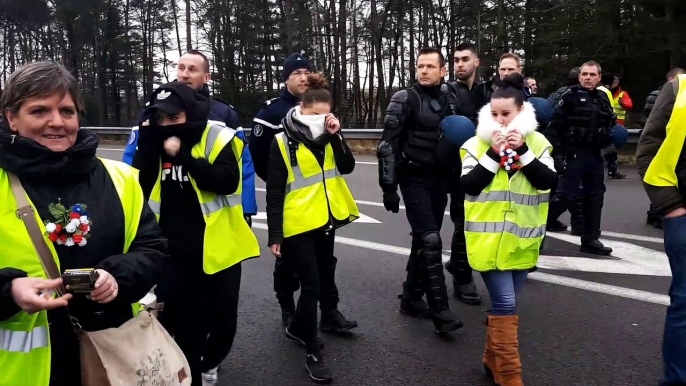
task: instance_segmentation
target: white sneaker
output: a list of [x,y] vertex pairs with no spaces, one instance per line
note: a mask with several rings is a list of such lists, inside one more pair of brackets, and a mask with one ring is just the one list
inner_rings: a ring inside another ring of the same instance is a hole
[[202,382],[203,386],[214,386],[217,384],[218,380],[218,368],[214,368],[202,374]]

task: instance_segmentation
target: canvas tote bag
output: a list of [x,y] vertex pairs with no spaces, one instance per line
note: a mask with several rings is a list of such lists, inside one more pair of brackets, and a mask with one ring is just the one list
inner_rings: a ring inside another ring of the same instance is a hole
[[[191,382],[191,375],[188,362],[177,344],[147,308],[117,328],[113,328],[91,332],[83,330],[76,319],[72,317],[72,323],[79,338],[82,386],[150,386],[154,385],[175,386],[189,386]],[[30,205],[20,181],[15,175],[8,173],[9,180],[17,205],[17,216],[23,220],[47,276],[52,279],[60,278],[60,272],[46,243],[42,232],[34,216],[34,210]],[[59,297],[66,292],[63,286],[57,289]]]

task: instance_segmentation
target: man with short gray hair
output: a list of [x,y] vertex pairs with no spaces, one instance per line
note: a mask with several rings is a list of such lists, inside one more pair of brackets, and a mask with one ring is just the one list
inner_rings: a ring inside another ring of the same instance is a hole
[[[558,189],[564,205],[571,210],[582,210],[576,215],[583,218],[584,224],[581,239],[581,252],[603,255],[609,255],[613,249],[604,246],[599,240],[603,202],[606,189],[604,183],[604,163],[602,155],[611,144],[610,131],[616,122],[611,104],[606,95],[596,88],[600,82],[601,67],[596,61],[588,61],[580,67],[579,84],[572,87],[562,95],[546,135],[552,135],[551,142],[558,144],[553,155],[560,168],[558,172],[561,176]],[[581,196],[583,205],[579,208],[573,204]],[[580,187],[583,180],[583,191]]]

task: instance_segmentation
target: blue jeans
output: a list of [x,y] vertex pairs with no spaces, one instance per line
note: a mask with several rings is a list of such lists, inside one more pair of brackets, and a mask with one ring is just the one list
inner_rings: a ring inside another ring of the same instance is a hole
[[528,270],[514,270],[500,271],[497,270],[493,271],[481,272],[481,275],[487,288],[491,301],[491,309],[490,314],[495,316],[502,315],[516,315],[516,295],[522,287],[528,274]]
[[686,235],[686,215],[677,217],[664,219],[664,247],[669,260],[672,273],[672,282],[669,292],[671,303],[667,310],[664,332],[663,355],[665,378],[662,386],[675,385],[682,385],[686,383]]

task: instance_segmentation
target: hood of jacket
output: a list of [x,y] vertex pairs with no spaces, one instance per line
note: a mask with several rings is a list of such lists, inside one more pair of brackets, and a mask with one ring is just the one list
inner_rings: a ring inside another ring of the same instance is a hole
[[525,137],[532,132],[536,131],[538,124],[536,119],[535,110],[532,104],[528,102],[524,102],[522,111],[504,128],[492,118],[491,112],[490,103],[484,106],[479,113],[479,119],[476,134],[479,138],[488,143],[492,143],[492,135],[495,130],[505,130],[503,131],[515,130]]
[[97,135],[89,130],[79,130],[74,145],[69,149],[59,152],[53,151],[31,139],[19,136],[5,125],[0,124],[0,168],[17,175],[23,180],[38,184],[57,184],[81,179],[93,172],[99,162],[96,153],[99,142]]

